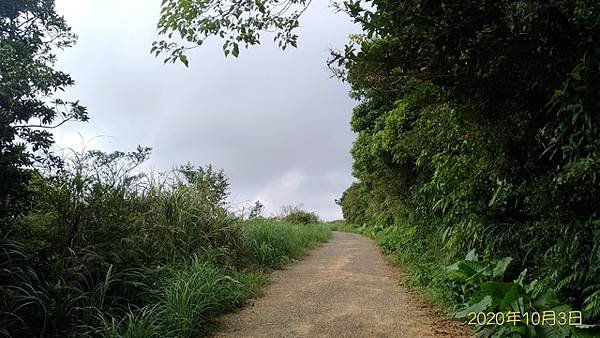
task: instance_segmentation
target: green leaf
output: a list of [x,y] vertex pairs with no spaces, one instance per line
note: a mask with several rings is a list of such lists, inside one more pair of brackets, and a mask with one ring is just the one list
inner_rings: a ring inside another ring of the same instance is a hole
[[187,56],[186,56],[182,54],[179,57],[180,61],[187,67],[189,67],[189,62]]
[[465,260],[470,261],[476,261],[478,260],[478,256],[475,249],[471,249],[467,254],[465,258]]
[[480,300],[480,301],[461,310],[455,313],[455,317],[458,318],[463,318],[467,317],[469,313],[474,312],[482,312],[488,309],[489,307],[492,303],[492,297],[490,296],[485,296],[485,297]]
[[463,261],[459,262],[459,266],[460,270],[464,272],[467,276],[472,277],[476,275],[481,274],[486,269],[487,265],[486,263],[475,261],[471,261],[465,260],[467,261]]
[[481,291],[480,291],[482,295],[488,295],[492,297],[495,304],[499,305],[501,310],[514,309],[518,305],[517,302],[525,293],[523,288],[519,285],[515,283],[509,282],[503,282],[489,281],[481,284]]
[[533,305],[536,309],[542,310],[554,308],[560,304],[560,302],[554,290],[549,289],[539,295],[532,301]]
[[494,279],[502,280],[504,276],[504,274],[507,268],[512,261],[512,257],[504,257],[496,262],[496,264],[493,269],[493,274],[492,274]]

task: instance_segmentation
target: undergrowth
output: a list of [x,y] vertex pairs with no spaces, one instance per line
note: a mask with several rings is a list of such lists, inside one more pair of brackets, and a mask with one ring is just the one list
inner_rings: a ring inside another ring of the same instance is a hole
[[342,220],[338,220],[334,221],[330,221],[325,224],[330,228],[331,231],[338,231],[342,232],[355,233],[359,234],[362,233],[362,228],[346,222]]
[[257,295],[260,289],[268,280],[268,271],[300,258],[311,248],[328,239],[330,230],[322,224],[301,224],[260,218],[248,220],[230,210],[227,200],[230,185],[223,172],[207,167],[181,166],[171,173],[148,175],[137,168],[148,157],[150,149],[140,148],[132,153],[91,151],[68,156],[54,169],[37,171],[30,182],[32,209],[28,214],[2,223],[0,242],[0,336],[30,336],[65,337],[98,336],[123,337],[191,337],[210,332],[212,319],[217,315],[242,305],[246,299]]
[[[343,228],[362,229],[363,234],[374,239],[383,252],[391,258],[394,263],[402,267],[406,274],[403,281],[405,285],[419,292],[425,299],[450,316],[470,323],[481,337],[597,337],[600,333],[600,327],[586,323],[593,315],[567,304],[559,298],[556,291],[545,284],[543,280],[532,279],[532,274],[526,269],[517,271],[518,278],[513,278],[515,266],[512,257],[505,257],[501,259],[485,259],[472,250],[461,261],[445,254],[443,244],[435,236],[422,234],[419,228],[406,223],[391,227],[362,226],[344,225]],[[552,322],[526,325],[524,314],[532,315],[534,312],[541,320],[543,314],[549,312],[555,313],[556,322],[563,316],[564,324],[548,324]],[[494,314],[504,322],[500,325],[493,321],[483,325],[476,314],[484,313],[488,319]],[[517,314],[519,322],[507,323],[510,313]],[[568,321],[572,314],[578,320]]]

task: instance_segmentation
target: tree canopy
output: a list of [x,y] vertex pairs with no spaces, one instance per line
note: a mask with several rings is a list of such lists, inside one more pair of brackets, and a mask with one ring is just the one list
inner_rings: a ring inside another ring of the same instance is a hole
[[22,214],[26,209],[26,193],[25,185],[30,172],[26,169],[48,157],[34,156],[49,149],[53,142],[52,135],[48,130],[70,120],[79,120],[84,121],[88,119],[86,109],[77,102],[64,101],[54,95],[75,83],[70,76],[54,68],[55,50],[72,46],[75,40],[75,36],[62,18],[55,11],[53,0],[29,0],[25,1],[0,1],[0,174],[0,218]]

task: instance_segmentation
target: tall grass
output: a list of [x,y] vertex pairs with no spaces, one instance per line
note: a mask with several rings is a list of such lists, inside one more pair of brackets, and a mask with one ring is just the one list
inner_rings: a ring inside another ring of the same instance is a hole
[[324,225],[310,224],[301,224],[278,221],[279,220],[254,220],[246,223],[245,236],[245,241],[252,255],[260,265],[272,267],[277,267],[304,256],[308,249],[312,248],[328,239],[331,231]]
[[329,229],[322,225],[313,224],[303,225],[263,219],[244,222],[242,228],[244,245],[247,250],[247,262],[253,262],[252,266],[240,271],[218,268],[212,258],[196,256],[188,262],[173,268],[169,276],[165,278],[162,285],[154,292],[155,304],[129,313],[119,322],[113,320],[105,322],[105,332],[107,336],[122,337],[142,337],[165,336],[188,337],[197,336],[211,330],[212,319],[218,315],[242,305],[245,300],[257,294],[257,290],[268,282],[268,274],[265,269],[280,267],[294,259],[301,258],[308,250],[329,239]]
[[158,295],[160,300],[158,309],[160,310],[161,320],[170,332],[174,332],[177,337],[189,337],[200,334],[206,321],[217,314],[236,307],[240,304],[242,293],[238,282],[210,263],[195,258],[185,268],[178,271],[168,279]]
[[187,165],[167,174],[147,175],[137,169],[149,154],[149,149],[141,148],[131,153],[116,152],[108,154],[96,151],[69,156],[58,170],[35,173],[30,184],[33,196],[31,213],[20,219],[11,219],[3,230],[0,243],[0,336],[124,336],[128,337],[177,336],[189,337],[205,333],[213,316],[240,305],[267,281],[267,270],[301,257],[307,250],[328,238],[328,229],[321,225],[298,225],[269,220],[244,221],[229,209],[227,202],[229,183],[221,171]]

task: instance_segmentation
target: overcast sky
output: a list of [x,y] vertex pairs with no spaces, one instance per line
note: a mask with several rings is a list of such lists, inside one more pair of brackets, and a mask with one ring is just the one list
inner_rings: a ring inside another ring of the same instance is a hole
[[314,2],[301,20],[299,48],[282,51],[267,40],[260,46],[241,51],[239,59],[223,57],[220,42],[215,40],[190,53],[190,68],[178,64],[164,64],[149,54],[151,43],[155,39],[160,0],[57,0],[57,11],[62,14],[79,38],[76,46],[59,54],[58,67],[70,74],[77,83],[64,94],[69,98],[77,98],[88,108],[91,118],[89,123],[72,123],[55,132],[58,146],[81,148],[83,143],[93,149],[133,151],[138,144],[154,147],[149,166],[157,170],[166,170],[189,161],[196,165],[212,164],[215,168],[223,168],[230,179],[234,207],[249,206],[257,199],[267,206],[268,215],[278,213],[281,206],[303,204],[306,209],[315,211],[326,220],[341,218],[341,211],[334,201],[352,182],[350,149],[354,136],[349,127],[352,108],[355,104],[348,96],[348,86],[331,77],[325,65],[329,47],[342,48],[349,34],[359,31],[344,14],[334,14],[327,1]]

